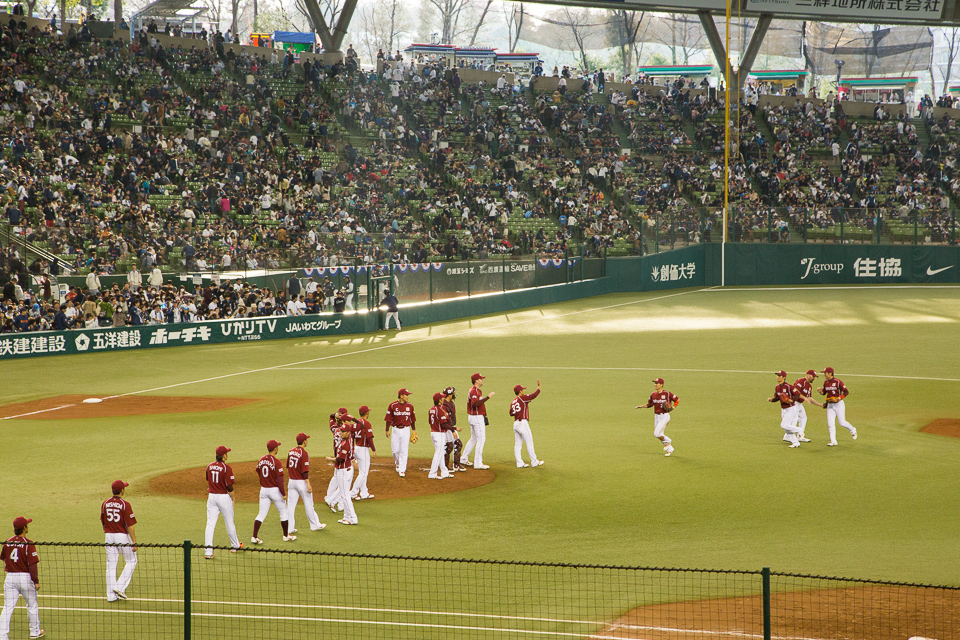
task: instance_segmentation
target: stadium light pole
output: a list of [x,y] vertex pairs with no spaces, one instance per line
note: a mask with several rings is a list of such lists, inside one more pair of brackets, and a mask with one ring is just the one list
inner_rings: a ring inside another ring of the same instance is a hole
[[732,0],[726,0],[726,21],[725,50],[724,54],[725,60],[725,106],[724,110],[725,120],[724,153],[724,193],[723,230],[721,248],[721,286],[725,286],[725,248],[728,238],[729,211],[730,131],[731,68],[730,55],[730,28],[732,8]]

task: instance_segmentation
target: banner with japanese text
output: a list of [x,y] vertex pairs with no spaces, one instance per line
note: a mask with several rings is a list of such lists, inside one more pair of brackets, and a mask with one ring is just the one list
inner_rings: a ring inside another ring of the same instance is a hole
[[642,258],[641,275],[641,290],[655,290],[697,286],[705,286],[705,270],[704,249],[701,244],[685,248],[656,254],[647,255]]

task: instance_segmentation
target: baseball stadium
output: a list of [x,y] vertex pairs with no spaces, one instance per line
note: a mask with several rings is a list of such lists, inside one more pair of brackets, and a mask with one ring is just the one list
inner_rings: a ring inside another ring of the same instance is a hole
[[[0,226],[0,433],[4,582],[0,638],[129,639],[288,637],[361,639],[960,640],[960,587],[956,519],[960,507],[960,259],[957,217],[960,106],[949,82],[960,13],[954,2],[679,1],[666,8],[639,0],[553,0],[539,4],[463,0],[459,28],[442,2],[422,3],[421,24],[444,31],[432,43],[404,45],[375,26],[413,8],[393,0],[298,1],[307,31],[268,30],[252,5],[166,0],[136,4],[33,3],[0,12],[0,172],[4,185]],[[702,35],[682,65],[640,51],[679,24]],[[489,11],[513,30],[509,49],[476,45]],[[625,55],[619,68],[586,55],[587,29],[603,24],[606,48]],[[522,48],[559,39],[578,63]],[[771,66],[794,55],[803,70]]]

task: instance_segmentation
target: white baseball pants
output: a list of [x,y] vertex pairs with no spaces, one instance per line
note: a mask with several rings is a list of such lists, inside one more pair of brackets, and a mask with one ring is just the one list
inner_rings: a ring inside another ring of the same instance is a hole
[[532,466],[536,466],[540,463],[535,454],[533,439],[531,430],[527,420],[516,420],[514,423],[515,445],[514,450],[517,467],[523,467],[524,463],[521,456],[522,446],[525,444]]
[[357,464],[357,474],[351,490],[351,498],[357,498],[366,499],[370,494],[367,484],[371,462],[371,449],[368,447],[358,446],[354,448]]
[[794,405],[786,408],[781,408],[781,427],[785,432],[785,439],[793,444],[798,444],[800,431],[797,425],[798,417],[798,405]]
[[290,479],[288,483],[287,510],[288,520],[288,531],[295,529],[295,513],[298,500],[302,498],[305,506],[305,511],[311,530],[315,531],[320,529],[320,521],[314,507],[313,494],[308,489],[306,480],[294,480]]
[[391,317],[394,321],[398,332],[401,328],[398,312],[387,312],[385,318],[385,323],[384,330],[388,330],[389,328]]
[[398,472],[405,473],[407,468],[409,445],[412,430],[408,427],[393,427],[391,434],[391,448],[395,463]]
[[353,310],[355,309],[353,301],[354,299],[354,293],[350,293],[346,295],[345,302],[345,308],[348,310]]
[[[134,571],[138,561],[136,553],[131,546],[118,547],[112,546],[105,547],[107,560],[106,583],[107,601],[115,601],[119,598],[113,591],[116,590],[124,593],[131,582]],[[105,533],[105,544],[119,544],[132,545],[132,540],[127,533]],[[121,553],[125,561],[125,566],[118,579],[116,574]]]
[[350,495],[354,471],[352,465],[346,469],[336,469],[334,475],[337,480],[338,486],[338,490],[342,497],[343,510],[343,519],[349,522],[356,524],[358,520]]
[[259,499],[259,513],[255,519],[263,524],[270,508],[271,504],[275,506],[279,514],[281,521],[288,521],[288,516],[286,503],[278,487],[261,487]]
[[461,454],[461,460],[468,460],[471,452],[476,448],[476,454],[474,460],[474,466],[483,465],[483,450],[485,442],[485,423],[484,416],[480,415],[468,415],[468,424],[470,425],[471,435]]
[[205,532],[205,555],[213,557],[213,546],[216,525],[220,515],[223,515],[225,526],[230,543],[233,548],[239,548],[240,544],[235,526],[234,511],[234,503],[230,494],[216,494],[210,493],[208,497],[207,508],[207,520]]
[[444,458],[445,451],[445,447],[447,440],[445,432],[431,432],[431,437],[435,450],[428,478],[433,479],[442,478],[446,478],[450,476],[449,470],[447,469]]
[[25,600],[31,637],[36,637],[40,632],[39,609],[38,604],[37,591],[29,573],[7,573],[4,583],[4,604],[0,620],[0,640],[8,640],[13,613],[21,594]]
[[671,418],[670,413],[664,413],[660,414],[655,414],[654,419],[655,425],[654,436],[662,441],[665,445],[669,445],[672,441],[669,437],[665,435],[665,429]]
[[335,506],[342,501],[339,494],[339,487],[337,479],[335,475],[333,475],[330,480],[325,498],[325,502],[329,505]]
[[805,402],[797,405],[798,407],[798,425],[799,433],[802,437],[805,433],[805,426],[807,422],[807,415],[805,409]]
[[836,403],[832,403],[828,404],[826,409],[828,426],[828,430],[830,442],[836,443],[836,424],[838,423],[849,431],[851,435],[856,434],[856,429],[845,418],[845,408],[844,401],[841,400]]

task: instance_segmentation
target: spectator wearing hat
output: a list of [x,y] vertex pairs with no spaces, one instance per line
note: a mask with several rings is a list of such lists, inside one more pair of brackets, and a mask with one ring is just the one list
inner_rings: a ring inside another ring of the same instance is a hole
[[[107,600],[111,602],[128,599],[125,592],[131,582],[137,563],[135,525],[137,521],[131,504],[122,498],[129,484],[117,479],[111,484],[112,497],[103,502],[101,509],[101,521],[105,536],[107,563],[106,580]],[[118,579],[117,572],[121,552],[125,561],[124,568]]]
[[9,637],[11,619],[17,602],[22,595],[26,603],[31,638],[40,638],[46,634],[40,627],[38,600],[37,593],[40,587],[38,573],[38,554],[33,542],[26,537],[28,526],[33,520],[20,516],[13,521],[14,537],[7,539],[0,551],[0,559],[4,564],[6,575],[4,583],[4,605],[0,620],[0,637],[5,639]]

